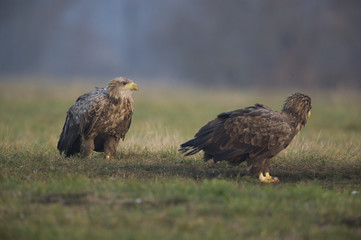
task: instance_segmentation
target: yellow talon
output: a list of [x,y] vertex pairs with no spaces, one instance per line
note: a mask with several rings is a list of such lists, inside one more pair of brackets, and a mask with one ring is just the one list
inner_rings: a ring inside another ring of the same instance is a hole
[[259,174],[259,178],[261,182],[270,183],[278,183],[279,181],[280,180],[276,177],[274,177],[270,176],[269,172],[266,172],[265,175],[265,177],[262,172],[260,173]]

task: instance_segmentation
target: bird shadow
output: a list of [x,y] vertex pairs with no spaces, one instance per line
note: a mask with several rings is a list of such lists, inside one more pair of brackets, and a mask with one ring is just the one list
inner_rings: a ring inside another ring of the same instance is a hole
[[[233,166],[225,162],[212,163],[212,161],[204,162],[200,156],[192,157],[188,158],[178,154],[170,156],[162,156],[157,153],[150,154],[148,153],[126,152],[128,153],[119,153],[114,159],[105,159],[103,154],[96,154],[89,158],[83,158],[76,156],[69,159],[63,157],[59,158],[63,162],[72,161],[66,166],[71,167],[70,171],[75,171],[79,170],[92,177],[105,177],[109,176],[114,177],[128,178],[147,179],[163,177],[164,178],[173,178],[175,177],[192,179],[198,181],[205,179],[220,179],[250,182],[258,182],[258,176],[250,176],[244,162],[237,166]],[[323,181],[329,183],[333,183],[337,182],[344,183],[360,183],[359,175],[360,169],[351,166],[340,171],[339,170],[331,171],[327,169],[302,168],[298,166],[281,166],[276,164],[270,171],[272,176],[277,176],[281,183],[295,183],[303,181]],[[81,167],[77,166],[76,162],[80,162]]]

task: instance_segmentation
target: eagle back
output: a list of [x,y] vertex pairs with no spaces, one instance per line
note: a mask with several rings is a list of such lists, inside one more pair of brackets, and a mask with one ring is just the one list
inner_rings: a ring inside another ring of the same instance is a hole
[[221,148],[236,148],[240,150],[244,153],[248,153],[250,158],[258,156],[262,154],[266,157],[272,157],[286,147],[290,143],[294,136],[294,130],[293,126],[289,124],[290,120],[288,115],[263,106],[257,106],[254,108],[248,109],[242,114],[238,115],[236,114],[225,121],[224,126],[225,131],[229,138],[228,142],[224,144]]
[[294,136],[294,127],[290,123],[291,119],[287,114],[273,110],[261,104],[250,107],[220,114],[217,118],[206,125],[196,134],[197,145],[201,147],[206,153],[214,156],[214,159],[221,160],[226,160],[237,156],[246,155],[250,158],[261,156],[269,158],[273,156],[282,150],[290,143]]
[[80,127],[80,133],[83,135],[88,135],[97,120],[98,119],[106,101],[106,91],[103,89],[97,89],[97,90],[89,92],[80,96],[76,101],[76,103],[72,106],[70,108],[67,113]]

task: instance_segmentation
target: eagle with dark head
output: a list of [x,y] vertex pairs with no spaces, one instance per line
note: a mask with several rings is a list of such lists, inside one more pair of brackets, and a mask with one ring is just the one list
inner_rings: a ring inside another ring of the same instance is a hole
[[111,80],[106,88],[98,88],[79,97],[74,105],[71,106],[67,112],[65,123],[57,146],[60,154],[64,153],[68,157],[80,152],[82,156],[86,157],[91,156],[93,150],[100,152],[105,152],[106,158],[115,157],[116,149],[120,139],[124,140],[125,136],[129,129],[131,122],[134,109],[134,103],[130,91],[135,90],[139,91],[138,86],[129,79],[120,77]]
[[232,164],[237,165],[246,160],[248,171],[253,175],[257,174],[261,182],[279,182],[278,177],[271,177],[269,173],[270,167],[270,159],[288,146],[294,137],[305,125],[310,116],[311,104],[311,97],[300,93],[296,93],[286,98],[282,111],[276,111],[264,105],[260,104],[242,109],[221,113],[213,120],[209,122],[196,133],[195,138],[183,143],[180,147],[179,151],[187,156],[192,155],[202,150],[204,151],[204,160],[207,161],[211,159],[215,162],[222,161],[227,161]]

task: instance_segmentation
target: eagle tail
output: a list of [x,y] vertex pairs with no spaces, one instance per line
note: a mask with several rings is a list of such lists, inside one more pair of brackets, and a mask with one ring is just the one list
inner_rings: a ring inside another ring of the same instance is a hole
[[73,118],[71,116],[67,115],[65,123],[61,134],[57,145],[57,149],[58,149],[60,154],[65,153],[66,157],[68,157],[77,153],[80,152],[81,139],[80,136],[80,124],[75,122]]
[[182,144],[181,145],[178,151],[185,155],[186,156],[192,155],[198,153],[201,149],[197,147],[197,145],[195,143],[195,139],[192,139]]

